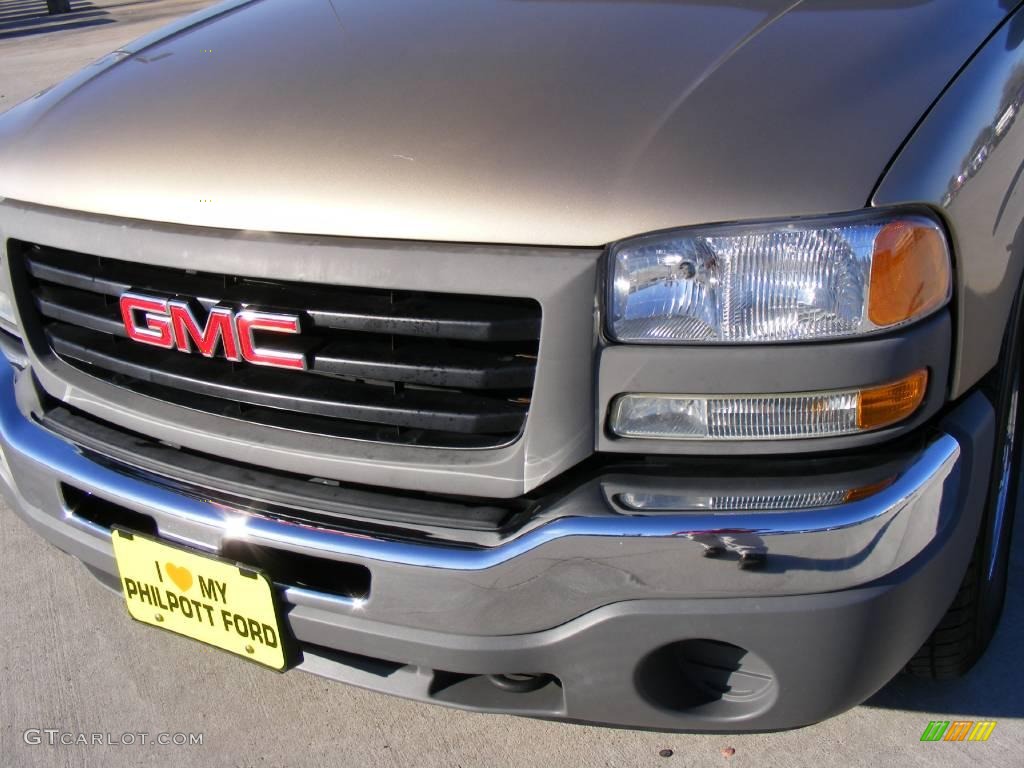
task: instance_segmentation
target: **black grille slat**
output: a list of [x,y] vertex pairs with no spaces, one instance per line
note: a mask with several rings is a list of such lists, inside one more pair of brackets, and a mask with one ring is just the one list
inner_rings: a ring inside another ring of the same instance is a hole
[[[530,401],[539,343],[540,309],[535,301],[269,281],[124,262],[10,241],[8,252],[22,263],[27,278],[25,293],[40,319],[42,338],[58,357],[116,384],[181,405],[265,424],[363,439],[442,447],[481,447],[504,444],[522,432]],[[206,309],[219,304],[299,314],[303,326],[301,337],[266,337],[257,341],[281,349],[300,349],[307,354],[308,371],[287,371],[225,360],[219,348],[214,358],[151,347],[127,339],[117,298],[128,290],[168,298],[190,298]]]
[[103,299],[83,292],[43,287],[36,292],[35,301],[38,310],[45,317],[111,335],[126,337],[127,333],[121,321],[110,312]]
[[339,341],[330,344],[314,353],[312,366],[315,371],[362,378],[381,379],[444,387],[464,387],[478,389],[508,389],[529,387],[533,380],[535,360],[506,354],[437,347],[421,347],[391,350],[385,343],[354,343]]
[[377,307],[367,306],[353,312],[333,312],[316,309],[307,310],[307,314],[316,326],[332,329],[482,342],[513,341],[528,339],[537,335],[539,331],[539,323],[535,324],[513,317],[483,321],[473,316],[473,308],[468,308],[460,312],[450,312],[444,317],[431,314],[430,308],[412,303],[394,305],[390,307],[380,306],[380,302],[373,302]]
[[117,297],[131,288],[131,284],[102,278],[32,259],[26,259],[26,267],[31,275],[39,280],[44,282],[113,297]]

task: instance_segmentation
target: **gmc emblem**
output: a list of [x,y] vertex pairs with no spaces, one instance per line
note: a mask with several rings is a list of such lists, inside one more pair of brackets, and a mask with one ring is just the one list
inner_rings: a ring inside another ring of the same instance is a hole
[[157,347],[189,353],[196,351],[208,358],[213,357],[220,346],[223,357],[233,361],[245,361],[259,365],[304,370],[308,367],[303,353],[281,351],[257,347],[254,335],[256,331],[286,334],[300,334],[300,318],[296,315],[263,312],[246,309],[236,311],[226,306],[216,306],[210,309],[204,326],[197,320],[188,301],[159,298],[128,292],[120,296],[120,310],[127,336],[132,340]]

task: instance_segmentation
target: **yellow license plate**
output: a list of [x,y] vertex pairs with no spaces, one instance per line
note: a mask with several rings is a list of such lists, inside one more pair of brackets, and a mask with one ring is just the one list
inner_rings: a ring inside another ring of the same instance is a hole
[[265,573],[242,568],[226,561],[166,544],[144,535],[114,528],[112,540],[123,593],[129,613],[136,620],[177,633],[226,650],[278,670],[286,667],[286,655],[271,582]]

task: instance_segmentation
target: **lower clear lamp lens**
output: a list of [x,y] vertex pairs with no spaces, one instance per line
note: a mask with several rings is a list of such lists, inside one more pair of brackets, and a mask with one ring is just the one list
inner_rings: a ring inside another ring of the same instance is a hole
[[836,391],[783,394],[707,396],[651,394],[628,394],[620,396],[612,406],[610,430],[619,437],[677,440],[769,440],[826,437],[858,433],[891,425],[910,417],[923,402],[927,383],[927,371],[919,370],[904,379],[877,387]]
[[662,493],[624,493],[617,496],[616,500],[629,510],[643,512],[708,511],[786,511],[835,506],[869,497],[889,486],[895,478],[890,478],[869,486],[847,489],[826,490],[798,493],[766,492],[754,494]]

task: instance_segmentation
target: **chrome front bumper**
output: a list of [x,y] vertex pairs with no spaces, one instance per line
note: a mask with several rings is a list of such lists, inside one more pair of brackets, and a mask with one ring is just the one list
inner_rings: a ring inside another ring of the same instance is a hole
[[[293,617],[307,610],[358,616],[398,626],[479,636],[522,634],[552,628],[612,602],[658,598],[761,597],[833,592],[872,583],[908,564],[958,521],[972,476],[987,472],[988,457],[976,448],[971,430],[981,429],[992,417],[980,399],[959,409],[978,424],[937,433],[923,449],[902,461],[891,485],[869,497],[828,507],[795,510],[642,514],[622,507],[616,499],[639,481],[626,476],[604,476],[581,485],[537,516],[534,522],[485,547],[471,548],[405,541],[319,529],[246,514],[154,485],[91,460],[80,450],[27,417],[35,391],[28,372],[6,364],[0,375],[0,467],[13,507],[51,541],[99,571],[116,574],[108,530],[73,514],[66,506],[59,487],[62,483],[152,517],[163,538],[209,552],[218,552],[226,542],[244,542],[368,567],[373,579],[368,599],[347,599],[282,584]],[[661,495],[699,491],[702,481],[663,479],[641,481]],[[735,552],[752,547],[765,557],[761,568],[738,568]],[[726,557],[707,557],[710,542],[721,545]],[[796,493],[815,479],[810,478],[793,484]],[[728,481],[742,486],[742,477]]]

